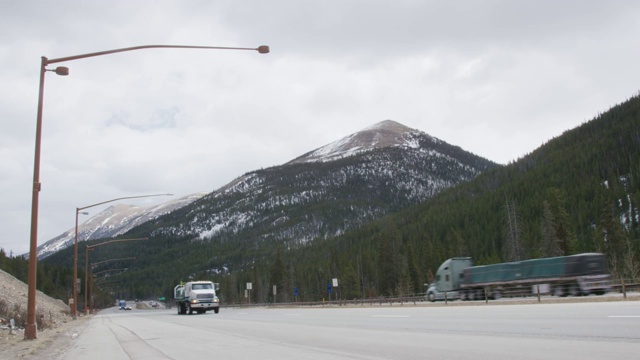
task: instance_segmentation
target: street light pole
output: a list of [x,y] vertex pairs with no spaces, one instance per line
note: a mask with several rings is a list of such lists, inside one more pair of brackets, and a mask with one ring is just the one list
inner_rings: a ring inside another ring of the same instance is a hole
[[[49,61],[44,55],[41,59],[39,90],[37,114],[36,133],[34,163],[32,198],[29,263],[28,268],[28,291],[27,314],[27,323],[25,326],[25,339],[36,339],[36,315],[35,311],[36,305],[37,256],[37,237],[38,217],[39,191],[41,190],[40,173],[41,137],[45,72],[49,70],[45,69]],[[56,74],[64,76],[68,75],[68,68],[64,67],[59,67],[54,70]]]
[[73,320],[76,320],[77,316],[77,266],[78,246],[77,248],[78,240],[78,220],[79,214],[87,215],[89,212],[80,212],[80,208],[76,208],[75,225],[75,231],[74,254],[74,261],[73,284],[73,304],[71,307],[71,315]]
[[[79,214],[88,214],[88,212],[80,212],[82,210],[101,205],[108,203],[126,199],[143,198],[147,197],[164,196],[171,196],[174,194],[154,194],[150,195],[130,196],[117,198],[86,206],[82,207],[76,208],[75,237],[74,248],[74,258],[73,277],[74,281],[73,286],[73,300],[74,304],[71,308],[71,314],[73,319],[76,320],[78,298],[77,300],[77,273],[78,247],[78,218]],[[85,281],[85,293],[88,287],[88,285]]]
[[91,268],[90,286],[88,285],[90,284],[85,284],[85,289],[90,289],[91,297],[90,299],[91,303],[90,311],[94,314],[94,300],[95,298],[93,293],[95,284],[94,281],[94,277],[97,273],[93,273],[92,269],[99,264],[114,261],[134,260],[137,258],[135,257],[130,257],[126,258],[117,258],[100,261],[101,262],[91,263],[91,264],[90,270]]
[[[121,239],[112,240],[97,244],[93,245],[88,245],[85,247],[86,251],[85,256],[85,287],[86,287],[88,283],[89,261],[88,263],[89,254],[89,250],[93,250],[95,247],[112,243],[119,242],[133,241],[144,240],[148,240],[148,238]],[[86,289],[85,288],[84,296],[84,314],[86,315],[88,310],[87,305],[88,298]]]
[[265,54],[270,52],[269,46],[264,45],[254,48],[218,47],[200,46],[170,45],[145,45],[133,47],[124,48],[84,54],[54,59],[49,59],[43,56],[41,60],[39,83],[39,89],[36,130],[34,164],[32,196],[30,237],[30,247],[28,271],[28,290],[27,313],[27,322],[25,326],[25,339],[37,339],[36,312],[36,292],[37,270],[37,242],[39,193],[41,189],[40,176],[40,165],[41,143],[42,122],[44,87],[45,71],[53,71],[59,75],[65,76],[69,74],[69,69],[63,66],[50,70],[46,69],[47,65],[65,61],[70,61],[84,58],[100,56],[121,52],[131,51],[144,49],[157,48],[200,49],[227,50],[249,50],[256,51],[261,54]]

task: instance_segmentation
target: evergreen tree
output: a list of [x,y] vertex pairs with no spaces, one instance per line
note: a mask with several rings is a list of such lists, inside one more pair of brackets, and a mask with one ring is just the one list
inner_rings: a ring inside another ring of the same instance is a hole
[[281,298],[286,296],[285,287],[286,271],[284,263],[282,259],[281,250],[279,246],[276,252],[276,256],[273,264],[271,268],[271,285],[275,285],[277,288],[276,296]]
[[410,284],[411,293],[416,294],[421,292],[422,284],[422,280],[420,276],[420,273],[415,256],[412,244],[407,245],[407,253],[406,258],[408,275]]
[[6,272],[5,268],[7,261],[7,257],[5,252],[3,248],[0,248],[0,269],[5,270]]
[[542,239],[541,248],[541,257],[554,257],[563,255],[562,251],[560,247],[556,232],[556,223],[554,215],[548,202],[544,200],[543,205]]
[[360,289],[361,289],[359,278],[351,262],[346,261],[341,271],[340,283],[339,284],[340,288],[341,298],[348,299],[358,299],[362,297]]
[[411,287],[411,281],[406,262],[403,262],[398,280],[396,283],[395,295],[400,296],[405,296],[409,295],[413,293]]
[[559,249],[558,255],[570,255],[575,253],[576,241],[575,235],[571,229],[572,227],[571,219],[569,213],[565,210],[566,198],[566,194],[561,190],[555,187],[547,189],[545,204],[546,204],[546,209],[550,222],[548,225],[552,227],[554,235],[554,239],[557,243],[556,245]]
[[600,221],[600,232],[609,264],[609,267],[614,277],[624,277],[624,254],[627,250],[625,234],[616,214],[615,206],[611,202],[606,201],[602,213],[602,217]]
[[378,256],[378,269],[379,277],[378,288],[381,295],[388,296],[393,296],[397,280],[395,263],[394,259],[396,255],[394,249],[391,239],[383,233],[380,236],[380,244]]
[[516,211],[515,201],[509,199],[505,197],[504,236],[505,241],[503,245],[503,261],[508,262],[522,260],[525,258],[524,249],[521,237],[520,218]]

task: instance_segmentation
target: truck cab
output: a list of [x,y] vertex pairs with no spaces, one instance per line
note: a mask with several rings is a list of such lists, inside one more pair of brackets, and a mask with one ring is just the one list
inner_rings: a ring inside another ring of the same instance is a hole
[[200,314],[204,313],[209,310],[213,310],[217,314],[219,311],[219,300],[215,291],[219,289],[218,284],[210,281],[192,281],[185,284],[177,285],[174,289],[174,298],[176,302],[178,310],[178,314],[191,314],[195,311]]
[[447,260],[441,264],[437,271],[435,279],[429,286],[427,290],[427,299],[432,302],[438,300],[451,300],[460,298],[460,286],[464,278],[464,270],[474,265],[470,257],[455,257]]
[[125,300],[119,300],[119,310],[131,310],[131,307],[127,305]]

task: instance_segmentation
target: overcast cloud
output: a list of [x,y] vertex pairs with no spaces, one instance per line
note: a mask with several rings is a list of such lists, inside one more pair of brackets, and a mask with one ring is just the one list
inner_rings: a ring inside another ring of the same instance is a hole
[[[0,247],[19,255],[29,250],[33,164],[40,56],[55,58],[140,45],[194,45],[244,47],[271,46],[270,55],[249,51],[156,49],[128,52],[55,64],[71,68],[69,77],[47,73],[45,81],[38,244],[45,242],[74,226],[76,208],[115,198],[169,192],[177,197],[216,189],[248,171],[285,163],[299,155],[389,118],[499,163],[508,163],[638,93],[640,83],[640,1],[542,1],[430,1],[424,0],[364,1],[243,0],[193,1],[70,1],[0,0],[0,199]],[[127,203],[143,206],[170,199],[149,198]],[[105,207],[90,209],[93,216]]]

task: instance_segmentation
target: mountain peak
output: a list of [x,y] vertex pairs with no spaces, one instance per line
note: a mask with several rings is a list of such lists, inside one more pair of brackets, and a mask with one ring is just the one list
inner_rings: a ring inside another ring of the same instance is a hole
[[374,131],[393,132],[400,133],[409,132],[414,130],[402,124],[392,120],[384,120],[364,129],[362,132],[369,131]]
[[360,131],[347,136],[339,140],[314,150],[299,157],[289,162],[289,164],[333,161],[333,160],[346,157],[362,152],[380,148],[403,145],[413,147],[417,146],[417,144],[412,144],[408,135],[416,130],[392,120],[384,120]]

